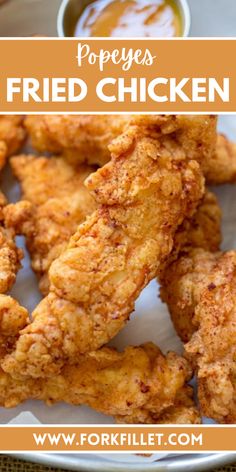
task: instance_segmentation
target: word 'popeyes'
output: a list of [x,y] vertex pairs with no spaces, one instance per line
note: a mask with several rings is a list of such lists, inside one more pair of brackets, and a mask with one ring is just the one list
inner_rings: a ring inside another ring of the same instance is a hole
[[127,48],[114,49],[110,51],[102,49],[99,49],[99,53],[92,52],[88,44],[84,44],[78,43],[77,56],[77,63],[79,67],[83,66],[85,61],[86,62],[91,65],[98,63],[100,72],[104,70],[104,65],[111,61],[115,65],[122,64],[122,70],[127,71],[130,69],[133,64],[149,66],[153,65],[156,56],[153,56],[148,48],[143,51],[142,49],[138,49],[134,50],[133,48],[125,49]]

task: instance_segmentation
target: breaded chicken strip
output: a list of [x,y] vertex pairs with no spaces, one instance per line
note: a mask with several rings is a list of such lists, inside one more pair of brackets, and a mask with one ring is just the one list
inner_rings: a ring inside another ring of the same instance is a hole
[[[196,260],[194,259],[194,270],[191,274],[192,278],[191,285],[194,291],[193,298],[199,297],[202,290],[202,281],[204,284],[204,272],[201,267],[205,267],[206,263],[210,264],[208,268],[208,273],[211,269],[211,264],[215,259],[215,255],[208,257],[209,252],[212,253],[219,251],[222,237],[221,232],[221,211],[216,197],[212,192],[206,191],[205,195],[196,212],[191,219],[186,219],[181,226],[176,234],[174,249],[163,268],[162,272],[159,278],[161,285],[161,298],[167,303],[171,313],[174,312],[173,321],[177,332],[184,342],[188,342],[195,330],[192,320],[194,309],[191,303],[191,297],[189,297],[189,308],[186,302],[182,313],[181,306],[182,301],[178,299],[179,288],[183,280],[183,288],[189,289],[190,269],[185,263],[189,262],[188,253],[191,253],[191,257],[195,258],[195,249],[203,249],[206,251],[196,251]],[[174,265],[174,263],[179,256],[179,260]],[[207,260],[204,258],[207,253]],[[186,274],[186,285],[185,282],[185,272]],[[177,316],[174,315],[177,311]]]
[[236,143],[229,141],[223,134],[219,134],[217,138],[217,142],[216,151],[209,160],[206,165],[205,171],[205,175],[208,183],[214,185],[230,183],[236,183]]
[[[40,152],[44,152],[48,151],[57,154],[62,154],[73,163],[78,163],[86,161],[90,164],[98,164],[100,167],[110,160],[110,155],[108,145],[126,129],[133,117],[127,115],[93,115],[89,116],[77,115],[42,115],[38,116],[28,116],[25,121],[26,127],[31,137],[33,147]],[[215,153],[210,156],[210,159],[205,161],[204,168],[205,175],[208,183],[216,185],[226,183],[232,183],[236,181],[236,143],[229,141],[224,135],[219,134],[217,140],[216,149]]]
[[[221,211],[216,196],[211,192],[207,190],[195,214],[190,218],[185,220],[178,230],[175,236],[175,240],[174,249],[164,265],[161,273],[159,277],[159,281],[162,285],[161,290],[161,297],[168,305],[172,314],[172,306],[174,311],[178,309],[178,316],[173,316],[173,321],[176,329],[182,340],[185,342],[189,341],[195,329],[192,323],[193,308],[190,303],[190,310],[187,310],[187,304],[183,312],[178,307],[176,296],[176,290],[178,293],[179,281],[184,279],[185,263],[188,253],[194,254],[193,249],[204,249],[205,251],[196,254],[207,255],[209,251],[213,253],[219,251],[222,238],[221,229]],[[194,271],[193,278],[194,293],[202,290],[201,281],[204,276],[201,271],[201,264],[205,266],[205,261],[199,257],[198,265],[194,267],[200,270]],[[179,256],[176,266],[174,263]],[[187,278],[190,275],[187,271]],[[167,285],[170,289],[166,290]],[[186,283],[187,288],[188,290],[188,283]],[[183,267],[181,262],[179,261],[183,261]]]
[[[6,228],[5,224],[4,215],[4,209],[7,202],[5,197],[0,191],[0,294],[8,292],[11,288],[15,280],[17,272],[20,267],[20,261],[22,258],[22,251],[17,248],[15,242],[15,231],[11,228]],[[4,166],[7,153],[7,148],[4,142],[0,141],[0,169]]]
[[15,346],[17,340],[19,336],[19,330],[24,328],[26,326],[28,319],[28,312],[23,308],[13,299],[9,296],[3,295],[11,289],[15,281],[17,273],[21,265],[20,262],[23,256],[22,251],[18,249],[15,243],[15,235],[13,231],[4,227],[4,222],[2,212],[5,201],[4,197],[0,192],[0,358],[3,358],[6,354],[11,352]]
[[[23,256],[22,251],[18,249],[15,243],[15,234],[11,229],[6,229],[0,221],[0,293],[5,293],[9,291],[13,285],[15,281],[17,273],[21,265],[20,262]],[[0,211],[1,214],[1,208]]]
[[[95,202],[84,185],[83,181],[94,168],[82,166],[76,168],[71,166],[61,159],[21,155],[12,158],[10,162],[13,171],[21,184],[24,201],[6,206],[5,215],[7,225],[14,228],[17,233],[25,235],[27,240],[27,246],[31,256],[32,267],[40,279],[40,288],[43,294],[47,295],[49,288],[48,271],[52,263],[64,250],[70,237],[75,231],[80,222],[95,209]],[[198,238],[198,246],[215,250],[219,247],[220,237],[217,231],[218,220],[213,227],[214,219],[220,218],[220,210],[217,205],[215,196],[208,191],[202,202],[195,218],[185,220],[176,233],[174,244],[173,256],[178,254],[180,248],[187,244],[195,246]],[[210,225],[211,231],[204,227]],[[53,179],[54,185],[51,185]]]
[[38,116],[27,116],[25,123],[26,127],[31,137],[33,147],[42,153],[46,151],[56,154],[63,154],[71,163],[76,164],[83,162],[90,164],[96,164],[101,166],[110,160],[110,153],[108,147],[112,140],[120,135],[124,131],[130,120],[130,117],[126,115],[89,115],[85,116],[79,115],[42,115]]
[[[221,212],[216,199],[215,195],[207,191],[196,212],[191,219],[186,219],[176,233],[174,240],[174,247],[172,252],[163,266],[162,271],[166,270],[167,265],[176,260],[180,251],[185,252],[194,247],[201,247],[215,252],[219,247],[221,240],[220,224],[221,220]],[[15,224],[18,220],[17,216],[22,215],[21,211],[24,212],[25,219],[27,215],[27,202],[22,202],[15,205],[8,205],[6,208],[6,213],[10,222],[10,216],[14,214]],[[34,222],[32,208],[30,205],[29,218],[29,226],[32,230],[31,236],[31,247],[38,247],[35,243],[40,236],[45,238],[43,230],[37,234],[37,220],[34,227],[33,225]],[[46,170],[48,166],[47,158],[33,158],[29,157],[29,163],[27,159],[27,165],[31,166],[35,169],[36,163],[43,163],[45,159]],[[46,227],[51,225],[50,213],[45,214],[45,221]],[[57,193],[57,189],[50,187],[49,191],[52,197],[53,192]],[[61,236],[64,235],[66,240],[66,232],[61,231]],[[38,201],[37,192],[35,192],[36,199],[35,202]],[[66,222],[68,231],[69,229],[68,224],[71,220]],[[47,195],[46,188],[43,184],[43,188]],[[48,249],[50,254],[51,247],[49,244]],[[45,248],[45,259],[47,256],[47,252]],[[49,172],[49,180],[52,179]],[[47,178],[45,175],[45,182],[47,182]],[[24,173],[24,164],[22,167]],[[35,227],[35,233],[32,232]],[[29,189],[32,189],[30,184]],[[39,196],[42,194],[39,191]],[[21,159],[18,160],[20,164]]]
[[179,257],[193,248],[201,248],[213,252],[219,250],[222,238],[221,231],[221,211],[216,196],[210,191],[206,190],[204,196],[197,209],[197,210],[191,218],[186,218],[178,229],[175,235],[173,249],[170,255],[163,265],[159,278],[161,282],[162,277],[166,277],[166,271],[169,265],[175,261]]
[[[0,357],[2,357],[9,352],[11,352],[19,335],[19,330],[25,327],[28,316],[27,311],[19,306],[15,300],[8,296],[3,295],[11,289],[15,281],[17,273],[21,265],[20,262],[23,256],[22,251],[18,249],[15,243],[15,234],[14,230],[6,227],[4,217],[4,208],[7,202],[5,197],[0,191]],[[10,122],[12,117],[6,117],[2,116],[0,119],[0,133],[1,137],[5,137],[4,133],[7,129],[7,139],[13,139],[14,132],[11,136],[5,122]],[[4,167],[8,151],[6,142],[0,140],[0,170]],[[3,126],[3,122],[5,123],[5,127]]]
[[[0,140],[0,171],[2,170],[6,163],[7,157],[7,146],[5,142]],[[1,201],[0,204],[2,207]]]
[[236,251],[211,253],[200,249],[194,249],[170,266],[163,281],[162,297],[168,304],[177,332],[184,341],[188,341],[185,347],[186,355],[196,369],[198,380],[199,400],[203,414],[223,423],[236,423],[236,320]]
[[23,124],[23,117],[14,115],[0,115],[0,141],[4,141],[7,147],[7,156],[11,155],[15,153],[20,149],[24,142],[26,137],[26,131]]
[[6,295],[0,294],[0,359],[3,359],[4,356],[12,351],[19,336],[19,331],[25,327],[29,323],[29,319],[27,310],[21,306],[20,306],[18,302],[11,297]]
[[127,347],[123,353],[119,353],[114,349],[106,347],[92,353],[87,354],[78,359],[78,365],[72,366],[65,366],[60,375],[45,379],[13,379],[6,373],[0,370],[0,405],[7,407],[13,407],[27,399],[41,399],[50,405],[54,403],[63,401],[75,405],[85,404],[105,414],[114,416],[118,422],[127,423],[183,423],[192,424],[200,422],[199,414],[193,403],[191,387],[186,385],[191,376],[191,370],[187,361],[173,353],[168,353],[165,358],[159,349],[151,343],[138,347]]
[[[102,166],[108,162],[111,157],[108,145],[126,130],[134,118],[130,115],[90,115],[86,116],[80,115],[36,115],[34,116],[28,116],[25,121],[25,125],[30,135],[33,147],[40,152],[51,152],[55,154],[63,154],[71,163],[75,164],[80,163],[85,161],[89,164],[95,164]],[[212,157],[213,152],[206,155]]]
[[202,173],[199,164],[215,147],[215,117],[167,116],[149,116],[138,120],[111,145],[112,160],[107,165],[88,178],[87,184],[100,206],[78,229],[70,241],[66,250],[52,265],[49,272],[51,285],[49,294],[35,309],[33,315],[33,323],[22,332],[14,352],[9,356],[4,365],[4,369],[15,376],[19,373],[35,377],[48,376],[58,372],[67,361],[72,361],[81,353],[95,350],[109,341],[125,324],[134,308],[134,304],[141,291],[160,271],[162,265],[172,250],[174,236],[179,226],[185,218],[193,213],[202,197],[204,188]]
[[96,207],[94,200],[84,185],[84,180],[94,169],[88,166],[73,167],[61,158],[38,157],[27,155],[22,155],[11,158],[10,162],[13,172],[21,184],[24,201],[7,206],[4,214],[8,227],[13,227],[17,233],[26,236],[27,247],[30,253],[33,269],[39,278],[41,291],[45,296],[49,290],[48,270],[51,264],[65,249],[70,237],[75,233],[78,225],[85,220],[86,216],[93,212]]

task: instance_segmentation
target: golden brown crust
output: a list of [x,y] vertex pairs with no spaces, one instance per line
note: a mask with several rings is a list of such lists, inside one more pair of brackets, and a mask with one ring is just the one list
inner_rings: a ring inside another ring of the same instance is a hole
[[236,144],[227,139],[223,134],[219,134],[217,138],[216,152],[212,156],[207,162],[205,168],[205,174],[208,184],[215,185],[229,183],[236,183]]
[[[5,197],[0,191],[0,294],[8,292],[11,288],[15,281],[17,273],[21,265],[20,262],[23,256],[22,251],[18,249],[15,243],[15,233],[13,229],[6,228],[4,215],[5,207],[7,202]],[[0,140],[0,169],[4,166],[6,157],[7,149],[5,144]]]
[[0,170],[2,170],[6,163],[7,157],[7,146],[5,142],[6,141],[0,141]]
[[12,287],[15,281],[17,272],[21,266],[20,262],[23,256],[22,250],[18,249],[15,243],[15,234],[10,230],[6,229],[2,226],[0,229],[0,293],[5,293],[9,291]]
[[0,294],[0,357],[1,359],[8,353],[12,351],[19,336],[20,330],[24,328],[29,323],[29,319],[27,310],[21,306],[20,306],[18,302],[11,297],[6,295]]
[[82,162],[86,162],[92,164],[104,165],[110,158],[108,147],[112,140],[123,132],[130,119],[127,115],[89,115],[85,116],[81,115],[42,115],[40,116],[27,116],[25,123],[26,127],[31,137],[33,147],[40,152],[51,152],[54,154],[63,154],[71,163],[78,164]]
[[159,279],[168,277],[167,267],[171,264],[181,255],[188,252],[194,248],[200,248],[214,252],[219,250],[222,238],[221,229],[221,211],[216,196],[210,191],[206,190],[202,200],[193,216],[185,219],[178,229],[175,235],[173,249],[170,255],[163,265],[163,267]]
[[[63,154],[71,163],[76,164],[83,162],[90,164],[95,164],[102,166],[110,160],[109,146],[113,140],[123,133],[127,129],[130,124],[135,123],[144,126],[148,119],[150,125],[151,117],[142,116],[116,115],[90,115],[86,116],[80,115],[42,115],[40,116],[27,116],[25,123],[26,127],[31,137],[32,145],[40,152],[51,152],[55,154]],[[206,163],[212,155],[212,147],[215,146],[216,139],[215,132],[215,118],[212,116],[185,116],[183,115],[174,117],[170,120],[167,115],[153,115],[153,124],[158,116],[159,124],[162,128],[162,133],[168,133],[176,131],[180,138],[182,145],[189,154],[189,158],[195,158],[199,153],[198,144],[201,148],[202,154]],[[206,125],[208,128],[208,141],[206,138],[205,129]],[[184,134],[180,131],[184,129]]]
[[94,170],[88,166],[73,167],[60,158],[37,157],[30,155],[21,155],[11,158],[10,162],[13,172],[21,184],[23,201],[8,206],[5,211],[6,224],[14,229],[17,233],[26,236],[27,247],[30,253],[33,268],[40,280],[40,289],[45,296],[49,290],[48,271],[52,262],[65,250],[68,240],[76,230],[77,226],[96,208],[95,202],[84,185],[85,178]]
[[78,358],[78,365],[64,367],[60,374],[47,379],[13,379],[6,373],[0,370],[0,404],[6,407],[13,407],[25,400],[31,398],[44,400],[48,405],[63,401],[75,405],[85,404],[105,414],[114,416],[118,422],[127,423],[181,423],[194,424],[200,422],[199,414],[193,402],[192,389],[185,384],[191,376],[191,370],[186,360],[173,353],[168,353],[165,358],[158,348],[151,343],[138,347],[127,347],[123,353],[119,353],[114,349],[106,347]]
[[[109,348],[104,348],[94,353],[88,354],[79,366],[65,367],[62,373],[59,385],[57,378],[52,381],[48,380],[43,396],[53,401],[59,401],[62,395],[65,401],[75,404],[84,403],[102,412],[116,417],[119,422],[132,423],[154,423],[178,420],[180,423],[186,420],[191,423],[199,422],[199,416],[192,399],[192,391],[186,395],[186,383],[192,374],[188,364],[180,357],[173,353],[169,353],[165,358],[157,347],[150,343],[139,347],[128,347],[122,354]],[[185,408],[180,415],[180,395],[184,396],[181,405]],[[187,406],[191,407],[187,414]],[[68,389],[72,382],[73,387]]]
[[168,270],[168,277],[164,280],[162,292],[164,300],[168,303],[175,326],[180,336],[189,342],[185,345],[186,356],[196,368],[198,379],[199,393],[198,397],[203,414],[223,423],[236,423],[236,411],[235,396],[236,392],[235,373],[236,345],[236,309],[235,305],[236,293],[236,254],[234,250],[224,253],[212,253],[199,249],[195,249],[175,263]]
[[193,322],[196,304],[199,300],[206,281],[205,275],[210,273],[215,264],[218,253],[210,253],[201,249],[193,249],[188,252],[171,265],[163,272],[161,282],[161,297],[163,301],[167,303],[176,331],[183,341],[186,342],[190,340],[196,328]]
[[214,117],[174,117],[155,116],[138,118],[129,129],[111,144],[112,160],[88,179],[87,185],[100,205],[99,209],[81,225],[71,239],[67,249],[52,265],[50,269],[51,288],[48,297],[43,300],[33,313],[34,322],[22,332],[14,352],[3,365],[5,369],[15,375],[19,372],[32,376],[51,375],[80,353],[94,350],[107,342],[123,327],[134,307],[135,300],[147,283],[159,273],[161,266],[171,251],[175,232],[186,216],[192,215],[203,193],[203,179],[199,165],[194,158],[201,162],[205,155],[214,149]]
[[[33,146],[41,152],[49,151],[53,153],[64,154],[71,162],[76,163],[85,161],[91,164],[97,164],[101,166],[110,160],[110,155],[108,147],[112,140],[121,134],[129,124],[133,117],[124,115],[97,115],[86,116],[47,115],[43,116],[28,116],[26,120],[26,126],[31,136]],[[236,144],[227,139],[223,134],[219,134],[217,138],[216,149],[215,153],[210,156],[203,165],[207,183],[215,185],[227,183],[234,183],[236,180]]]
[[0,141],[4,141],[7,147],[7,156],[11,155],[17,152],[22,146],[26,138],[26,131],[24,127],[24,119],[22,116],[10,115],[0,115]]
[[[4,214],[4,209],[7,202],[5,197],[0,190],[0,294],[8,292],[11,288],[15,280],[17,271],[20,267],[20,261],[22,258],[22,252],[16,247],[15,240],[15,232],[11,229],[7,229],[5,225]],[[4,166],[6,161],[7,153],[7,148],[6,143],[0,140],[0,171]],[[0,134],[1,132],[1,116],[0,118]]]

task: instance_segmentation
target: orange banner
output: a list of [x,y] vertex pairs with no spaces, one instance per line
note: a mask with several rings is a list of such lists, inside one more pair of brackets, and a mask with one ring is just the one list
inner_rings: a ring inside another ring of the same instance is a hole
[[0,452],[13,452],[32,451],[45,452],[49,451],[54,452],[95,452],[99,451],[112,452],[154,452],[158,451],[181,452],[209,452],[230,451],[235,452],[235,442],[236,426],[220,426],[216,425],[208,426],[158,426],[112,426],[110,425],[100,426],[13,426],[0,426]]
[[102,39],[76,38],[55,39],[37,38],[0,39],[0,55],[2,59],[2,65],[0,77],[0,113],[33,112],[107,113],[122,112],[136,113],[201,112],[236,112],[236,66],[233,59],[236,55],[236,40],[232,39],[134,39],[100,38]]

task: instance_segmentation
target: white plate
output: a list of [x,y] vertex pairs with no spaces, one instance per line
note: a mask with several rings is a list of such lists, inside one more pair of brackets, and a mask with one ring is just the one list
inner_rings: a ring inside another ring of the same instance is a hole
[[74,471],[95,472],[147,472],[182,472],[186,469],[189,472],[193,472],[204,471],[230,464],[236,461],[236,454],[231,454],[227,453],[223,454],[208,454],[180,455],[149,464],[137,463],[133,464],[125,462],[125,456],[123,463],[119,463],[109,460],[95,458],[90,454],[83,455],[71,454],[46,454],[32,453],[30,454],[24,454],[12,455],[23,460],[35,462],[51,467],[55,467],[62,468]]

